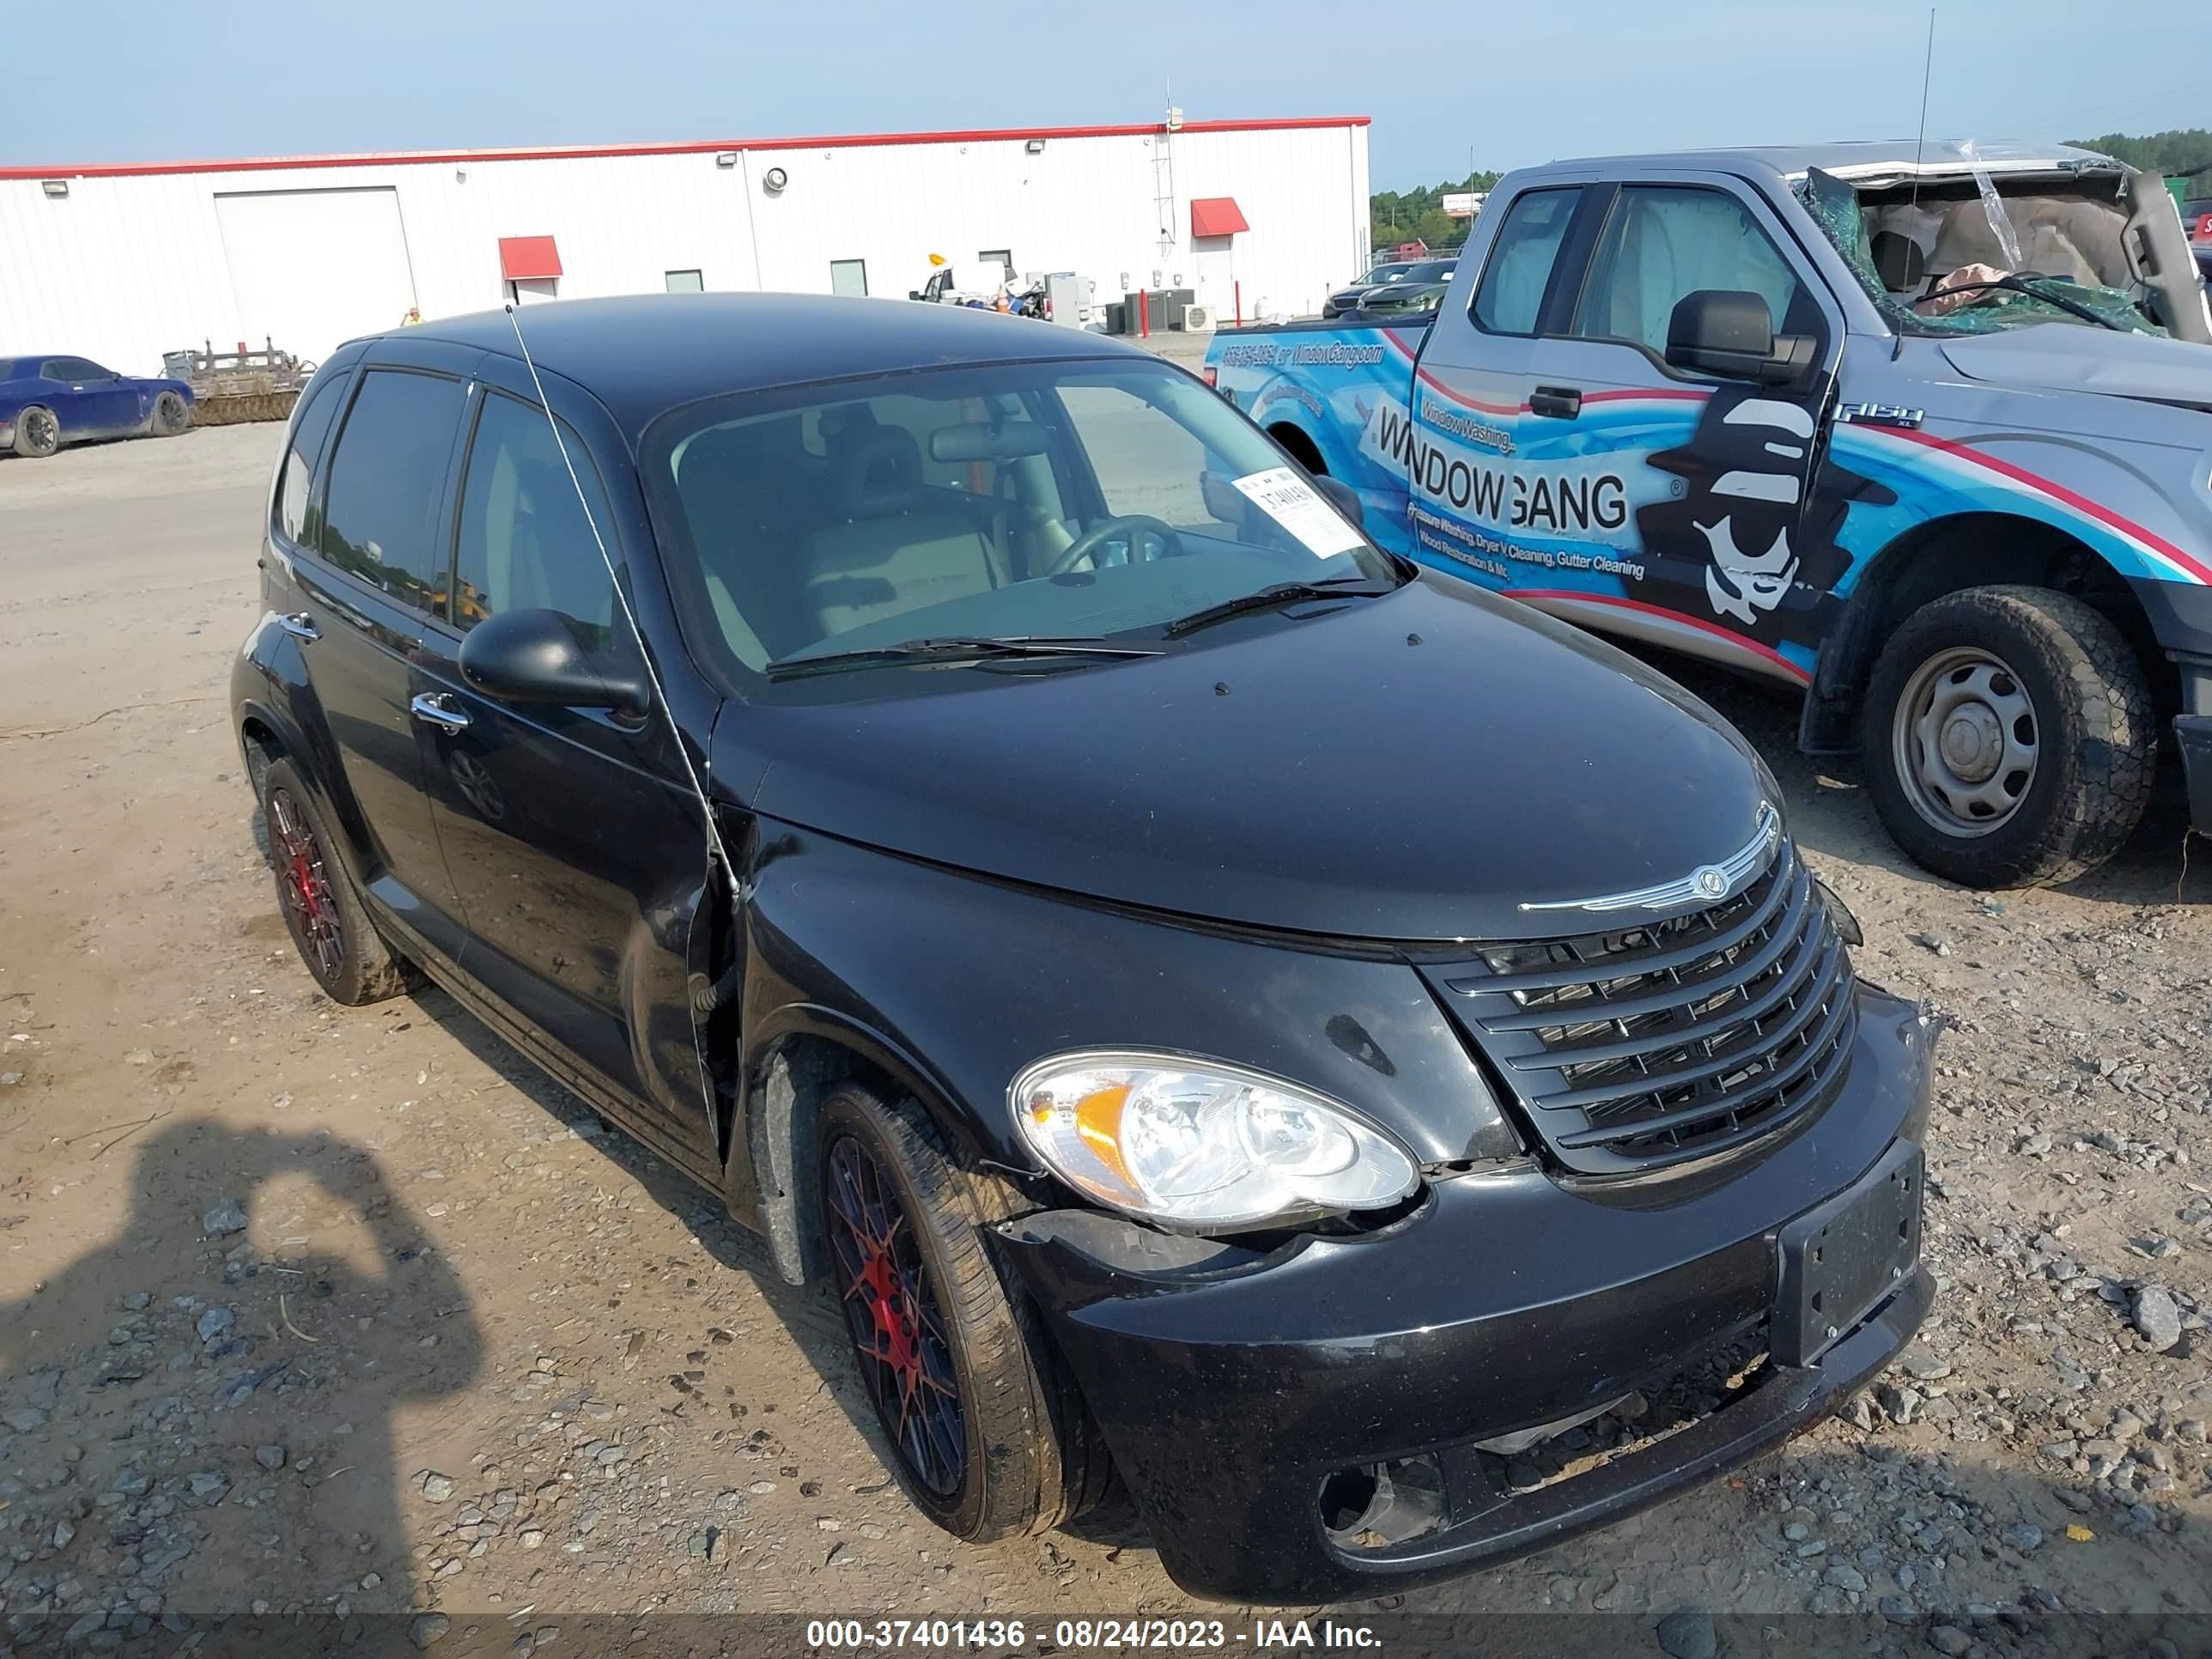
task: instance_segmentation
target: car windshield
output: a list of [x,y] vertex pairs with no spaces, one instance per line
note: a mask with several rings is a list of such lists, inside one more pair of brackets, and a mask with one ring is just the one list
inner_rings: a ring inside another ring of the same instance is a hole
[[2008,179],[2001,194],[1993,182],[1985,195],[1975,179],[1855,187],[1832,174],[1812,168],[1796,191],[1808,213],[1838,250],[1887,320],[1902,333],[1936,336],[1988,333],[2051,322],[2163,335],[2137,302],[2143,294],[2123,240],[2128,217],[2109,179],[2087,176]]
[[1285,583],[1397,584],[1401,574],[1254,428],[1194,377],[1152,361],[1090,359],[945,368],[710,400],[665,415],[645,434],[646,471],[656,520],[690,632],[706,655],[747,676],[831,656],[872,665],[916,659],[912,643],[1159,640],[1175,622]]

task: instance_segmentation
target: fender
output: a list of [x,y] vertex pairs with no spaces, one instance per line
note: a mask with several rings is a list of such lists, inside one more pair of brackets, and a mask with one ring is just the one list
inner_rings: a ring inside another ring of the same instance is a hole
[[746,917],[748,965],[741,1021],[744,1086],[731,1138],[726,1185],[738,1218],[755,1211],[787,1273],[797,1271],[812,1180],[807,1091],[860,1068],[915,1095],[958,1161],[1023,1181],[1043,1176],[1013,1120],[1007,1091],[1013,1077],[1039,1057],[1083,1048],[1130,1047],[1226,1060],[1321,1089],[1390,1132],[1424,1164],[1518,1154],[1520,1148],[1477,1062],[1458,1041],[1417,973],[1395,954],[1368,945],[1219,930],[1190,920],[1103,905],[927,864],[765,820]]
[[343,781],[344,775],[298,643],[282,629],[274,612],[265,612],[247,637],[234,665],[231,690],[233,726],[243,760],[258,795],[258,770],[246,732],[249,723],[258,723],[270,733],[282,754],[292,761],[325,821],[339,830],[337,851],[358,890],[367,890],[368,837],[365,818]]

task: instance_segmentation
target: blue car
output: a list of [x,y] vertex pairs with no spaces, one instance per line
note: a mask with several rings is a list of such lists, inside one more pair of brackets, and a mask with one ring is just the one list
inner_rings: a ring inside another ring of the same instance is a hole
[[56,354],[0,356],[0,450],[33,459],[52,455],[62,444],[102,438],[147,435],[173,436],[191,424],[192,394],[186,383],[174,379],[123,377],[82,357]]

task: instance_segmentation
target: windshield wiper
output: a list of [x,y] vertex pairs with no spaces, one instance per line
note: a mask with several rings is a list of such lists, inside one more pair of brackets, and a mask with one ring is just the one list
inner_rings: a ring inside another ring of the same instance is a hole
[[1395,586],[1363,575],[1350,575],[1311,581],[1292,581],[1276,584],[1210,605],[1169,623],[1164,631],[1169,637],[1179,636],[1221,619],[1302,600],[1376,596],[1395,591]]
[[932,661],[975,660],[1006,657],[1078,656],[1141,657],[1162,654],[1157,647],[1115,645],[1096,636],[967,636],[955,635],[919,638],[889,645],[789,657],[769,662],[763,672],[771,678],[784,678],[828,669],[868,664],[896,664]]
[[[2009,290],[2046,302],[2091,323],[2123,332],[2131,331],[2124,325],[2102,315],[2081,303],[2030,285],[2031,275],[2010,273],[1998,279],[1960,283],[1938,289],[1936,296],[1993,289]],[[2057,283],[2063,279],[2033,275],[2033,280]]]

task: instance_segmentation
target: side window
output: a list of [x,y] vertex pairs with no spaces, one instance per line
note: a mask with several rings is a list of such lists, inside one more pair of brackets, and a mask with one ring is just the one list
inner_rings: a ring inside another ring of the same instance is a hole
[[1182,528],[1218,522],[1206,504],[1201,481],[1212,465],[1206,445],[1184,426],[1159,414],[1124,387],[1110,385],[1062,384],[1058,393],[1079,447],[1088,457],[1109,515],[1146,514]]
[[47,361],[43,370],[45,378],[70,384],[78,384],[112,378],[106,371],[82,358],[64,357]]
[[561,436],[591,507],[587,520],[544,410],[495,392],[486,393],[464,484],[459,531],[454,618],[464,630],[493,614],[525,608],[560,611],[579,624],[578,635],[587,646],[603,649],[611,641],[617,603],[592,527],[595,521],[611,556],[617,554],[606,497],[580,438],[564,425]]
[[304,535],[313,472],[342,400],[338,389],[349,377],[340,371],[314,387],[295,420],[277,491],[275,515],[276,528],[287,541],[312,541],[313,537]]
[[331,469],[319,549],[329,562],[420,610],[438,613],[444,606],[447,573],[442,538],[434,522],[464,404],[463,386],[447,377],[398,370],[371,369],[364,376],[340,434]]
[[868,291],[865,261],[859,259],[839,259],[830,262],[831,294],[852,296],[865,296]]
[[1686,295],[1699,290],[1749,291],[1764,297],[1778,333],[1787,326],[1801,287],[1790,265],[1741,202],[1723,191],[1698,187],[1629,186],[1621,191],[1598,244],[1571,331],[1581,337],[1631,342],[1663,356],[1673,307]]
[[1528,336],[1534,332],[1556,256],[1582,191],[1578,187],[1531,191],[1515,198],[1491,251],[1473,306],[1474,321],[1486,332]]

